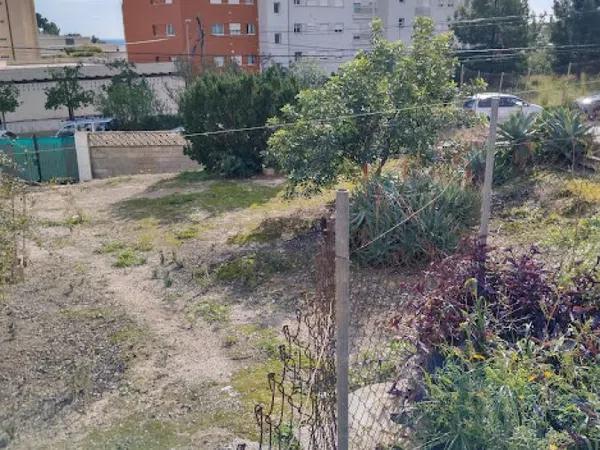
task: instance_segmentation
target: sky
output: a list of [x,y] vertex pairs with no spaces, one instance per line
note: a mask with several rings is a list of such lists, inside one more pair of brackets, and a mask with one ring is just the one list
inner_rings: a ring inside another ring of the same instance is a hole
[[[101,38],[110,39],[123,39],[123,27],[121,13],[121,0],[35,0],[36,10],[41,14],[58,25],[62,33],[79,33],[86,36],[94,35]],[[529,0],[531,9],[538,14],[547,11],[551,12],[552,0]]]
[[121,0],[35,0],[36,11],[57,24],[62,33],[79,33],[85,36],[95,35],[100,38],[111,39],[120,39],[124,37],[121,9]]

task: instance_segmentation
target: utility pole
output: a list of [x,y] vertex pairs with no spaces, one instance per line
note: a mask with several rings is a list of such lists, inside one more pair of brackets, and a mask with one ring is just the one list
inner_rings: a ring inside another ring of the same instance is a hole
[[487,241],[491,211],[491,195],[492,191],[495,151],[498,115],[499,97],[492,97],[492,109],[490,121],[489,137],[487,142],[485,172],[484,181],[482,192],[481,217],[479,235],[479,244],[483,246],[487,246]]
[[190,43],[189,26],[192,21],[192,19],[187,18],[189,19],[185,19],[185,28],[186,48],[186,54],[188,62],[192,61],[191,60]]
[[349,272],[350,261],[349,248],[349,194],[346,189],[337,190],[336,197],[335,236],[335,286],[336,360],[336,390],[337,412],[337,450],[348,450],[349,446],[349,313],[350,305]]

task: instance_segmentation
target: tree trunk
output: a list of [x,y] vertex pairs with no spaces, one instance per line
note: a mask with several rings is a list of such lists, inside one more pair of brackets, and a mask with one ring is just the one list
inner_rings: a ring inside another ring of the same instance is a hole
[[5,113],[6,112],[2,111],[2,129],[5,130],[6,130],[6,124]]
[[70,121],[74,121],[75,117],[74,113],[74,109],[72,107],[68,107],[69,119]]
[[382,158],[375,173],[376,176],[380,176],[382,172],[382,170],[387,161],[387,159],[389,158],[386,157]]

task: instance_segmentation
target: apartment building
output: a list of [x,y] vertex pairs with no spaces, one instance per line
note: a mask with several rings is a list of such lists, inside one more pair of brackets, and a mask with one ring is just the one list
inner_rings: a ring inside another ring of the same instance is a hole
[[150,62],[171,60],[188,55],[194,62],[222,66],[231,60],[247,70],[256,70],[274,64],[288,66],[297,60],[312,59],[329,72],[333,72],[344,62],[351,59],[359,50],[370,48],[370,23],[376,17],[382,18],[386,39],[410,42],[413,24],[416,16],[428,16],[435,20],[439,32],[447,30],[449,19],[453,17],[457,0],[123,0],[123,13],[129,58],[132,62]]
[[302,59],[313,59],[328,72],[336,71],[340,64],[352,58],[355,53],[352,37],[353,19],[353,9],[351,0],[259,0],[260,46],[263,65],[278,64],[286,66],[295,61]]
[[40,57],[38,41],[38,31],[33,0],[0,0],[0,60],[10,62],[24,63],[37,61]]
[[196,65],[208,65],[223,66],[229,62],[234,62],[246,70],[255,71],[260,69],[259,63],[258,10],[256,0],[123,0],[122,6],[128,57],[131,62],[140,63],[170,61],[180,58],[190,60]]
[[436,23],[436,31],[440,32],[447,31],[449,20],[453,17],[457,0],[259,0],[260,43],[261,53],[264,64],[278,63],[286,66],[294,61],[304,58],[313,59],[328,71],[334,71],[344,62],[350,59],[360,50],[368,50],[370,46],[372,20],[377,17],[382,18],[385,37],[390,40],[401,40],[409,44],[415,18],[419,16],[431,17]]

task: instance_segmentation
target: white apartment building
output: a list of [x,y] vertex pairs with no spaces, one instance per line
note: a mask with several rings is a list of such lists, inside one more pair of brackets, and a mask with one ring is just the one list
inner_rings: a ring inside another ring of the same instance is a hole
[[458,0],[259,0],[259,45],[265,66],[276,63],[286,66],[299,59],[306,58],[315,60],[328,72],[333,72],[344,62],[349,60],[360,50],[370,48],[370,23],[376,16],[382,19],[386,38],[390,40],[401,40],[409,44],[415,17],[424,16],[433,18],[438,32],[448,31],[448,21],[453,17]]

